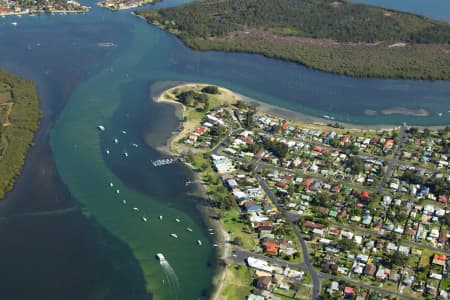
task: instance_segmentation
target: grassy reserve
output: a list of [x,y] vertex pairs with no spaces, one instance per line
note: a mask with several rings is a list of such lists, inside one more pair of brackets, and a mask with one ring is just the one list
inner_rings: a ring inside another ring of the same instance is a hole
[[31,82],[0,70],[0,171],[0,199],[2,199],[6,193],[12,189],[15,179],[19,174],[25,159],[26,153],[28,149],[32,144],[33,136],[37,129],[41,115],[39,108],[39,102],[35,85]]
[[363,4],[358,4],[340,0],[202,0],[178,7],[155,10],[138,11],[147,21],[173,33],[185,42],[189,47],[200,50],[214,50],[257,53],[267,56],[300,63],[313,68],[329,72],[359,77],[377,77],[442,80],[450,80],[450,25],[413,14],[400,12]]
[[230,264],[227,268],[225,277],[224,286],[221,299],[227,300],[238,299],[245,299],[250,293],[252,289],[252,285],[253,279],[249,269],[244,266],[239,265],[235,264]]

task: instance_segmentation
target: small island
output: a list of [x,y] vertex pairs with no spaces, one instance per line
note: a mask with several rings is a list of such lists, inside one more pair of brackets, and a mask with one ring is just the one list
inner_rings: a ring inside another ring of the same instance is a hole
[[35,1],[27,0],[18,2],[14,1],[0,1],[0,15],[18,15],[27,14],[50,13],[81,13],[88,12],[89,8],[80,4],[79,2],[71,0],[53,0],[47,1],[39,0]]
[[27,151],[32,144],[34,133],[37,131],[41,114],[39,107],[39,101],[34,83],[19,77],[10,74],[0,70],[0,200],[4,197],[6,193],[12,189],[14,184],[15,179],[19,174],[24,163]]
[[113,11],[123,10],[128,9],[135,8],[149,4],[153,4],[160,1],[161,0],[105,0],[97,3],[98,6],[101,7],[109,9]]
[[146,10],[135,12],[149,22],[176,35],[188,46],[194,49],[256,53],[275,58],[296,62],[318,70],[351,76],[362,77],[396,78],[434,80],[450,80],[450,25],[421,16],[368,5],[339,0],[311,0],[295,1],[287,0],[271,1],[249,0],[204,0],[177,7],[154,10]]

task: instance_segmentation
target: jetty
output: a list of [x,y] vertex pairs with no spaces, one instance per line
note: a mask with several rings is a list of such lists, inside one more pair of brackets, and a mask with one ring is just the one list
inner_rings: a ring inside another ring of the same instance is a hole
[[158,167],[172,164],[177,161],[177,158],[173,157],[172,158],[168,158],[155,160],[151,162],[154,167]]

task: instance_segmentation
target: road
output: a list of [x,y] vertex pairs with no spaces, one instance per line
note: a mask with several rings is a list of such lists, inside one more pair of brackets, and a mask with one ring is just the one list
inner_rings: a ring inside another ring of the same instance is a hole
[[382,179],[378,185],[375,190],[375,192],[381,192],[384,190],[384,186],[388,184],[389,180],[391,177],[394,166],[398,163],[398,159],[400,155],[401,151],[403,147],[403,144],[407,135],[407,128],[403,125],[399,128],[398,143],[394,151],[393,157],[389,160],[387,165],[386,170]]
[[[314,268],[311,263],[310,257],[307,245],[301,233],[296,225],[292,221],[290,218],[285,218],[294,231],[296,236],[300,243],[302,249],[302,253],[304,261],[304,269],[311,275],[313,287],[312,292],[312,300],[319,299],[320,291],[320,278],[317,272]],[[278,199],[272,192],[265,181],[259,175],[255,175],[256,178],[266,194],[272,202],[276,205],[280,212],[285,213],[283,207],[280,206]]]

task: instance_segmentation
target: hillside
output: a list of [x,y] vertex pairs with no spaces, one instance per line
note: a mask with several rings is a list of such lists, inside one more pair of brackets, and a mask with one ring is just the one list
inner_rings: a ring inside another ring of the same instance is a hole
[[38,123],[41,116],[35,85],[31,82],[0,70],[0,200],[4,197],[5,193],[11,190],[14,184],[14,180],[19,174],[25,159],[26,152],[32,143],[34,133],[38,128]]
[[387,77],[421,79],[450,79],[450,25],[419,16],[362,4],[356,4],[343,1],[318,0],[204,0],[178,7],[136,12],[149,22],[173,33],[183,40],[189,47],[201,50],[217,50],[259,53],[268,56],[297,62],[324,71],[354,76],[373,77]]

